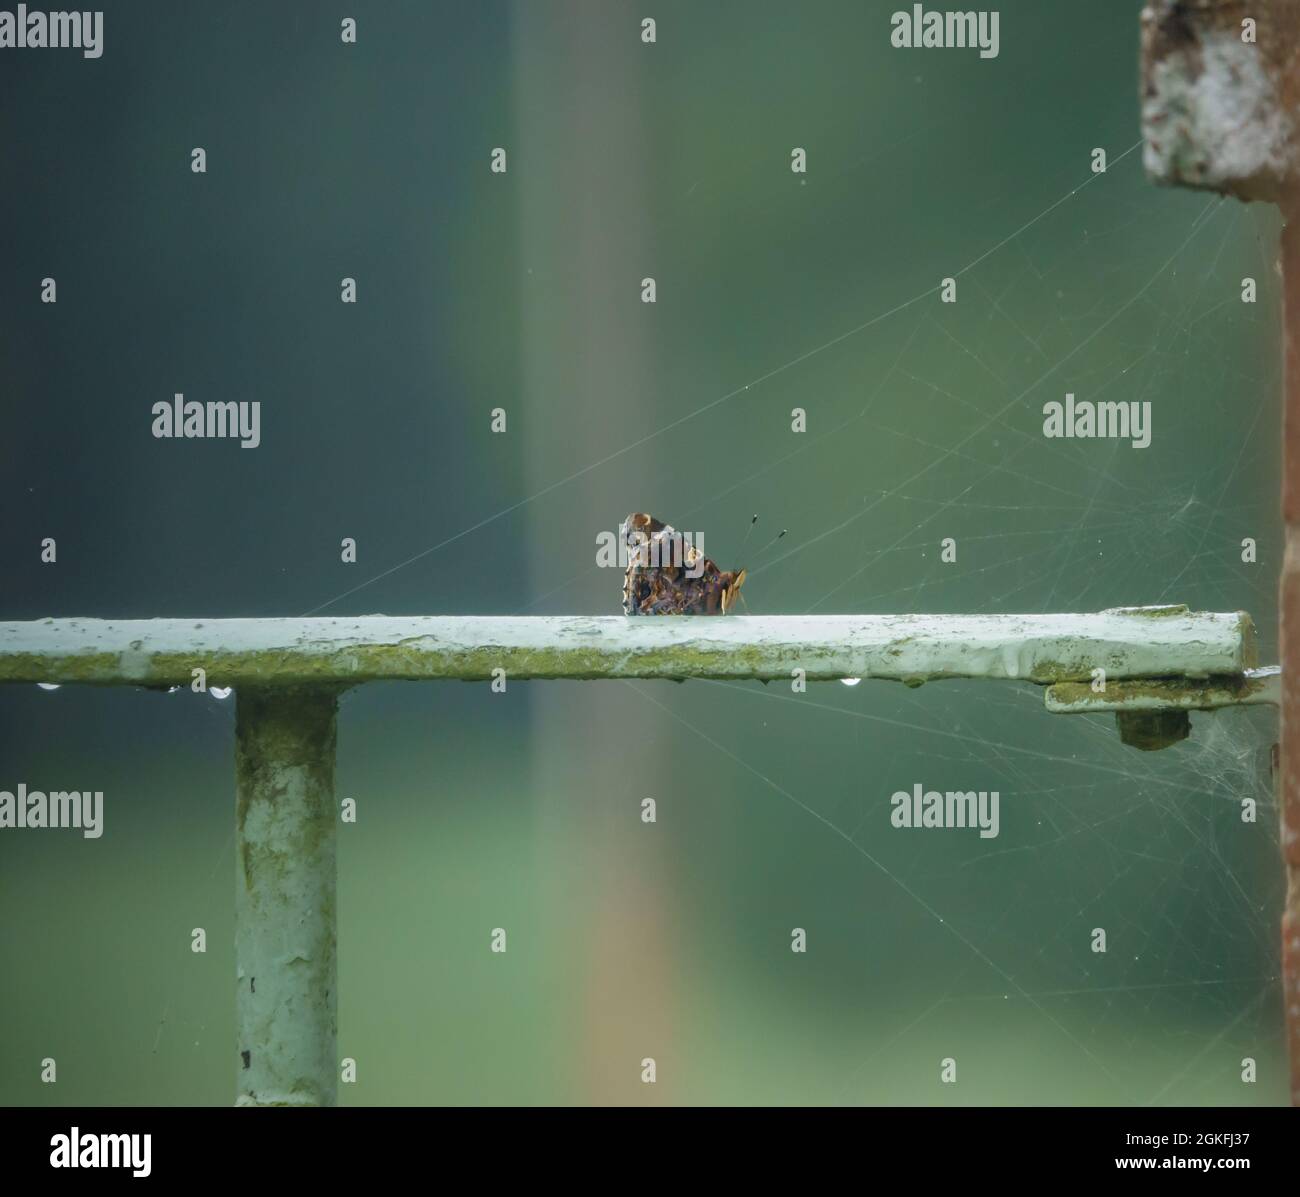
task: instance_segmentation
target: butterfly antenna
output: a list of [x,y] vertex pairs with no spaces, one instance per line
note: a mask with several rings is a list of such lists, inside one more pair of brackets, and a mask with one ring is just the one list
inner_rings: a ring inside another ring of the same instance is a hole
[[742,552],[752,533],[758,518],[758,514],[756,513],[751,517],[751,522],[742,541],[738,554]]
[[783,529],[780,533],[765,545],[755,556],[755,562],[759,559],[769,550],[779,542],[786,534],[789,529]]

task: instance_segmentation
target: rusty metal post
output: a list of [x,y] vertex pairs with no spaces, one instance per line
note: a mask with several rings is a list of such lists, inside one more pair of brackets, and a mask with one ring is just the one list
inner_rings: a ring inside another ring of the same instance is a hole
[[241,688],[236,698],[237,882],[235,947],[237,975],[238,1105],[273,1106],[335,1105],[337,1090],[336,1027],[336,888],[334,787],[337,693],[336,687]]
[[1279,590],[1279,646],[1282,675],[1280,717],[1279,790],[1282,849],[1287,875],[1287,896],[1282,920],[1284,999],[1293,1104],[1300,1104],[1300,201],[1300,4],[1293,0],[1150,0],[1142,14],[1142,110],[1145,166],[1154,181],[1280,204],[1286,222],[1282,237],[1284,381],[1282,513],[1285,525],[1285,550]]

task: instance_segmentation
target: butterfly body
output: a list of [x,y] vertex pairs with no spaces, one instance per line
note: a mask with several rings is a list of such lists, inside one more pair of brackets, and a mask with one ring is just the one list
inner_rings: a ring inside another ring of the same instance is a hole
[[671,526],[645,513],[632,513],[620,526],[620,537],[626,550],[628,562],[624,575],[623,608],[625,615],[725,614],[733,606],[745,578],[745,571],[723,571]]

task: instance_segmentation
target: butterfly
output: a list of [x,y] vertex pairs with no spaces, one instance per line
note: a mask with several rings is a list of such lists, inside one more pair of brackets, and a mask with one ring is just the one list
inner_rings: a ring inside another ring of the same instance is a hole
[[726,614],[735,603],[746,576],[746,570],[724,571],[672,527],[645,513],[632,513],[620,525],[620,541],[628,553],[623,588],[623,611],[628,616],[679,614],[707,615]]

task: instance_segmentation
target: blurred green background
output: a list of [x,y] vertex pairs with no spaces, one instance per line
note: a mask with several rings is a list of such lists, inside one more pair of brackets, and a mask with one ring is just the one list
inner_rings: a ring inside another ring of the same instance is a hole
[[[49,50],[6,53],[1,74],[1,617],[619,612],[620,577],[595,565],[596,536],[641,509],[695,532],[723,568],[748,564],[751,613],[1084,611],[1156,601],[1254,613],[1266,661],[1276,660],[1278,301],[1273,210],[1152,187],[1141,173],[1137,78],[1138,6],[1001,2],[1001,54],[891,48],[889,2],[373,3],[107,4],[102,59]],[[503,696],[482,685],[368,685],[342,700],[338,789],[360,812],[340,833],[339,1051],[359,1068],[343,1103],[1278,1103],[1286,1094],[1277,940],[1282,878],[1267,761],[1276,721],[1262,710],[1195,717],[1191,740],[1154,755],[1121,746],[1108,717],[1048,717],[1036,687],[1001,684],[817,685],[512,683]],[[15,830],[0,835],[0,1103],[230,1103],[234,1090],[232,702],[190,692],[0,690],[0,785],[104,790],[105,836]],[[892,830],[889,795],[916,785],[1001,792],[1001,836]],[[152,439],[150,406],[179,390],[189,399],[261,401],[262,447]],[[1043,439],[1041,407],[1065,395],[1152,402],[1152,444]],[[941,305],[934,287],[956,275],[959,302]],[[41,537],[58,538],[58,565],[39,564]],[[57,277],[57,305],[38,302],[42,277]],[[357,279],[359,303],[338,302],[342,277]],[[358,44],[340,43],[342,17],[357,17]],[[358,539],[358,564],[340,563],[342,537]],[[1241,797],[1261,802],[1258,823],[1241,822]],[[208,173],[190,173],[191,147],[207,149]],[[941,1058],[957,1059],[958,1083],[940,1084]],[[657,44],[640,42],[641,17],[657,18]],[[489,952],[492,928],[508,929],[508,953]]]

